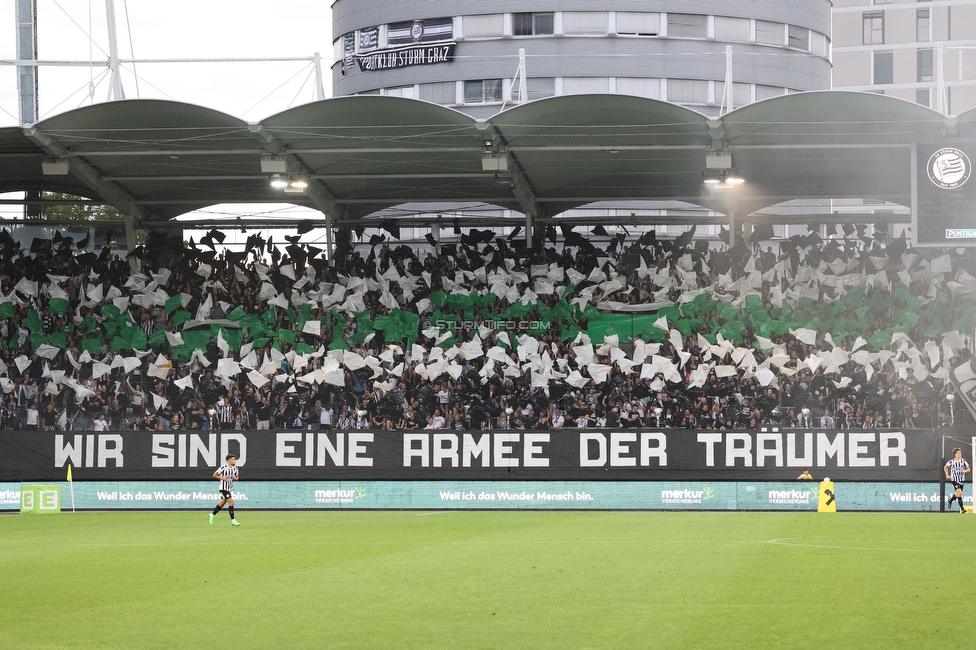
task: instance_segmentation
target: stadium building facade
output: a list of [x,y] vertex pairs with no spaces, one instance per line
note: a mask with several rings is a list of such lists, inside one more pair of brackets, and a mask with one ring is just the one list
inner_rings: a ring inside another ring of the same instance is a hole
[[784,94],[830,88],[831,69],[830,58],[831,3],[827,0],[771,0],[760,3],[746,0],[617,0],[601,3],[578,0],[539,2],[496,0],[490,3],[471,0],[337,0],[333,5],[335,63],[333,67],[333,95],[381,94],[411,97],[455,108],[481,120],[519,102],[519,49],[525,52],[526,99],[530,101],[551,96],[593,93],[613,93],[646,97],[679,104],[711,116],[726,111],[727,47],[732,49],[732,107],[737,107]]
[[958,115],[976,106],[976,0],[960,0],[925,2],[910,0],[835,0],[833,12],[833,89],[874,92],[912,101],[950,115]]

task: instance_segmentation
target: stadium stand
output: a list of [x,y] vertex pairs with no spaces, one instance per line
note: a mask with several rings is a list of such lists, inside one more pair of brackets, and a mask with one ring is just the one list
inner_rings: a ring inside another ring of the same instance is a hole
[[976,303],[976,257],[961,250],[914,250],[882,229],[851,228],[846,238],[823,240],[816,233],[775,242],[779,251],[741,244],[731,248],[694,238],[694,229],[673,240],[618,236],[601,250],[590,241],[606,231],[581,234],[565,226],[561,235],[550,227],[544,246],[530,251],[489,231],[470,230],[432,255],[378,236],[355,247],[342,237],[332,266],[317,248],[292,237],[285,249],[252,234],[243,253],[222,249],[223,234],[215,230],[188,247],[152,238],[125,259],[58,235],[23,251],[5,230],[0,235],[0,327],[3,360],[1,428],[86,429],[447,428],[671,427],[693,429],[754,428],[762,426],[839,428],[930,427],[949,423],[949,367],[968,357]]

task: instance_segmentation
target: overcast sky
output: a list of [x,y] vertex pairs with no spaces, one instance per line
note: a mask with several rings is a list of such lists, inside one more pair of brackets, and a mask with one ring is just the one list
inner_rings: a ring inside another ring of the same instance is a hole
[[[326,96],[331,95],[332,42],[330,0],[115,0],[120,58],[142,59],[177,58],[215,58],[312,57],[317,50],[323,58],[323,76]],[[283,62],[279,63],[232,63],[136,64],[139,80],[137,89],[131,63],[122,78],[126,98],[168,98],[207,106],[253,121],[313,99],[314,87],[308,62]],[[109,51],[104,0],[38,0],[38,59],[42,60],[98,61],[103,67],[41,67],[40,72],[40,119],[90,103],[89,84],[94,76],[94,101],[104,102],[109,89],[105,65]],[[0,126],[16,126],[18,110],[15,67],[4,65],[0,67]],[[0,5],[0,59],[16,59],[15,1],[1,0]]]

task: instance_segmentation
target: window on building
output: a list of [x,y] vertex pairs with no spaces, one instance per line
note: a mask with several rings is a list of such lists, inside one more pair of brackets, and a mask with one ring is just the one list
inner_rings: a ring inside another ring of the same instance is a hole
[[527,89],[529,101],[541,99],[555,95],[555,78],[529,78],[527,81]]
[[781,87],[772,86],[757,84],[756,87],[756,100],[759,101],[774,97],[782,96],[786,94],[786,89]]
[[618,77],[616,80],[616,92],[619,94],[630,95],[654,99],[660,99],[660,80],[655,78],[630,78]]
[[[555,95],[555,78],[533,78],[531,77],[526,79],[527,93],[527,101],[534,101]],[[519,100],[519,92],[517,82],[512,88],[512,101],[517,103]]]
[[[733,83],[733,107],[738,108],[752,103],[751,90],[751,85],[747,83]],[[715,82],[715,105],[722,105],[725,91],[725,82]]]
[[708,99],[708,82],[703,80],[675,79],[668,79],[668,101],[675,103],[686,104],[706,104]]
[[930,9],[918,9],[916,12],[916,40],[919,42],[928,42],[931,40],[930,35],[930,27],[931,23],[930,18]]
[[513,36],[550,35],[554,33],[554,14],[551,12],[521,12],[512,14]]
[[811,34],[809,29],[791,25],[788,28],[788,46],[791,48],[806,51],[810,51]]
[[785,32],[783,23],[779,23],[756,20],[756,42],[761,44],[776,45],[781,46],[785,44]]
[[502,102],[502,79],[490,79],[488,80],[473,80],[464,82],[464,99],[465,103],[481,103]]
[[451,105],[456,102],[456,98],[455,94],[456,86],[455,82],[442,82],[438,83],[429,83],[420,85],[420,99],[431,102],[443,105]]
[[926,88],[920,88],[916,90],[916,103],[926,107],[931,107],[930,100],[930,89]]
[[917,52],[917,82],[928,82],[933,80],[933,49],[919,49]]
[[563,33],[567,35],[607,35],[609,26],[609,14],[606,12],[563,12]]
[[385,94],[389,96],[393,96],[411,98],[416,98],[416,88],[412,85],[406,86],[388,88],[386,89]]
[[873,84],[889,84],[893,83],[893,53],[889,51],[883,52],[875,52],[873,59]]
[[504,14],[486,14],[484,15],[475,15],[463,16],[462,21],[462,33],[465,39],[502,37],[504,32]]
[[748,19],[716,16],[714,20],[714,31],[716,40],[726,42],[735,42],[748,43],[751,39],[751,21]]
[[863,36],[863,45],[878,44],[882,44],[885,42],[884,33],[884,12],[872,12],[862,14]]
[[660,32],[660,13],[638,12],[616,12],[616,33],[624,35],[653,36],[658,36]]
[[609,92],[609,79],[606,77],[567,77],[563,79],[563,95],[582,94],[605,94]]
[[828,40],[826,36],[819,33],[813,32],[811,36],[811,52],[816,55],[824,57],[828,56]]
[[707,38],[707,16],[694,14],[667,13],[668,29],[668,36],[678,38]]

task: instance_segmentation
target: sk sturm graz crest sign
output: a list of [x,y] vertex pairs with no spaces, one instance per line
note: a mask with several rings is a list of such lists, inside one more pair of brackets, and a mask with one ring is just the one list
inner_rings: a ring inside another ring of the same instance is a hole
[[915,162],[917,170],[913,230],[916,245],[942,247],[976,246],[976,181],[970,181],[973,172],[971,155],[976,149],[976,143],[954,142],[949,147],[947,142],[918,144]]
[[965,184],[969,179],[972,171],[970,160],[966,153],[956,148],[948,147],[939,150],[932,154],[928,162],[926,170],[930,181],[938,187],[946,190],[958,188]]

